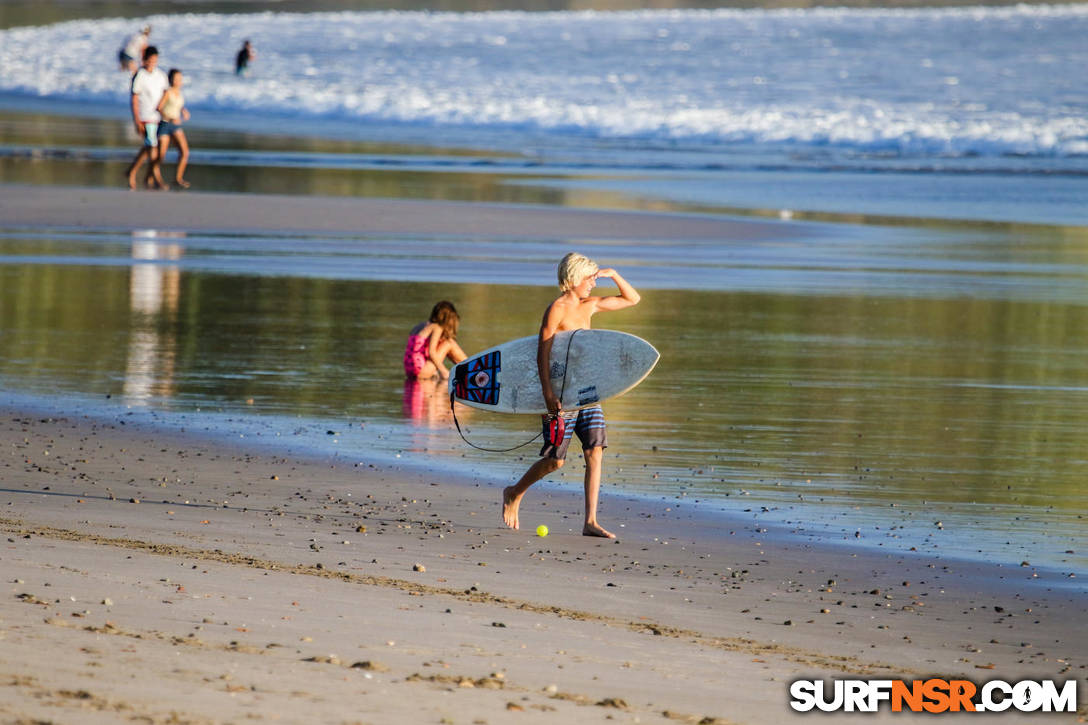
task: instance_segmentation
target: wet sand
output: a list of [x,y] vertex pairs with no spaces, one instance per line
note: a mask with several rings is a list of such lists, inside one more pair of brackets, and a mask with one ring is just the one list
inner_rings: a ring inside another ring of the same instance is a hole
[[[120,410],[115,420],[0,413],[3,467],[0,501],[3,585],[0,595],[0,713],[7,722],[236,722],[249,719],[295,722],[781,722],[798,717],[788,709],[788,685],[795,678],[961,676],[971,679],[1077,678],[1083,691],[1088,643],[1083,625],[1088,595],[1053,573],[1028,566],[1000,567],[804,543],[785,532],[762,531],[676,503],[634,502],[604,488],[600,520],[621,535],[616,543],[579,536],[580,485],[531,490],[521,510],[526,532],[502,529],[498,502],[503,482],[483,473],[474,481],[413,470],[298,458],[238,441],[234,444],[132,424]],[[1038,718],[1005,714],[971,721],[1032,722]],[[913,721],[912,716],[884,713],[871,721]],[[552,530],[544,540],[530,533],[541,522]],[[858,716],[822,717],[838,723]]]
[[162,230],[368,234],[372,233],[469,235],[502,233],[514,237],[548,238],[571,237],[636,240],[680,238],[694,240],[797,238],[816,233],[814,225],[724,218],[710,215],[564,209],[536,206],[366,198],[362,199],[266,194],[132,192],[120,189],[4,185],[0,199],[0,225],[6,228],[31,227],[101,229],[155,229]]

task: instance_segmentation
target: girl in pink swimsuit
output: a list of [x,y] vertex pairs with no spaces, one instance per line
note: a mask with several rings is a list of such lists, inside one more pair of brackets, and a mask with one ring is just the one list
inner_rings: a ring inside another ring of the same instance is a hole
[[456,341],[460,318],[453,304],[444,300],[435,304],[428,321],[419,323],[410,332],[405,349],[403,362],[406,377],[410,379],[423,379],[438,376],[443,379],[449,378],[444,362],[447,356],[455,364],[464,360],[466,356]]

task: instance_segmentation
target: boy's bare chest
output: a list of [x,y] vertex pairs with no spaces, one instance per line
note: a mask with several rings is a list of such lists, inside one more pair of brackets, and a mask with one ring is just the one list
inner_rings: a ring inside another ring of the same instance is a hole
[[567,331],[579,329],[589,329],[592,312],[591,308],[587,305],[580,305],[566,311],[558,327],[558,331]]

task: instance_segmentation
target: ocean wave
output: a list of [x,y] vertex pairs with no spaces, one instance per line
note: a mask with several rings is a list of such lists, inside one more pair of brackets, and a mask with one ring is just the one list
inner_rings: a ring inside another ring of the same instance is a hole
[[[748,10],[517,13],[357,12],[163,15],[150,18],[163,67],[181,67],[187,75],[186,94],[192,111],[213,110],[248,116],[340,119],[366,125],[397,124],[486,132],[505,130],[660,143],[676,142],[858,150],[900,156],[1088,156],[1088,100],[1082,91],[1079,70],[1088,64],[1088,5],[1027,6],[999,8]],[[117,106],[119,115],[127,113],[127,78],[115,66],[116,48],[139,21],[106,19],[0,31],[0,91]],[[255,40],[259,54],[250,77],[238,78],[232,72],[233,55],[246,37]]]

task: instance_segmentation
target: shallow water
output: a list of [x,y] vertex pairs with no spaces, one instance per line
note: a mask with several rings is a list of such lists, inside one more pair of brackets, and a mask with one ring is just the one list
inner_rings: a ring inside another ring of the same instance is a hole
[[[1088,320],[1088,257],[1084,230],[1031,228],[953,231],[827,225],[791,241],[631,244],[585,240],[282,237],[15,231],[0,233],[0,384],[9,392],[69,396],[119,412],[134,407],[186,413],[189,421],[231,419],[284,437],[310,431],[314,445],[360,460],[401,458],[474,471],[496,484],[513,479],[535,454],[535,443],[511,455],[472,452],[453,431],[443,391],[404,383],[399,365],[405,333],[440,297],[454,300],[463,314],[462,344],[470,351],[534,332],[552,289],[553,259],[573,245],[621,270],[645,294],[642,305],[596,321],[643,337],[659,347],[663,360],[643,386],[606,405],[611,441],[606,460],[606,482],[669,501],[661,506],[714,506],[751,518],[752,527],[786,522],[804,534],[907,552],[911,547],[957,556],[1053,565],[1063,572],[1087,573],[1088,373],[1084,330]],[[461,411],[471,441],[504,448],[536,434],[536,420]],[[580,486],[578,465],[555,480]]]

